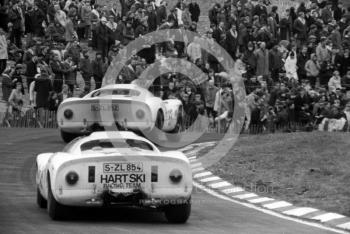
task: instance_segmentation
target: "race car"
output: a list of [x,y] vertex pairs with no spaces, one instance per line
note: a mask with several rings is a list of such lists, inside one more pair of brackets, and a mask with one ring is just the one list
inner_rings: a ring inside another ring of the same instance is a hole
[[115,85],[109,85],[90,93],[82,98],[70,98],[63,101],[60,105],[57,112],[57,119],[61,134],[62,139],[67,143],[79,136],[88,134],[92,132],[114,127],[124,130],[134,131],[139,133],[150,132],[156,128],[167,133],[174,133],[179,132],[182,126],[184,112],[182,102],[177,99],[162,100],[162,99],[153,95],[150,91],[135,84],[117,84]]
[[115,208],[123,206],[151,208],[164,212],[168,221],[175,223],[184,223],[188,220],[191,210],[192,173],[189,161],[183,153],[178,151],[168,152],[162,152],[150,141],[131,132],[95,132],[86,137],[79,137],[70,142],[60,153],[44,153],[37,156],[36,161],[36,167],[37,203],[40,208],[47,208],[49,216],[54,220],[64,219],[71,207],[106,207]]

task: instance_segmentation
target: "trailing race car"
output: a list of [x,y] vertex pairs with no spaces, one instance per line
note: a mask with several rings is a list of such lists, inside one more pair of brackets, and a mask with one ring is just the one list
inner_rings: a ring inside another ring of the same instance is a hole
[[183,153],[178,151],[168,152],[161,152],[154,144],[132,132],[96,132],[86,137],[77,138],[67,145],[61,153],[46,153],[38,155],[36,160],[37,168],[36,176],[37,192],[37,204],[42,208],[47,207],[49,215],[54,220],[63,219],[69,210],[69,206],[86,207],[106,207],[131,206],[154,208],[164,212],[169,222],[182,223],[186,222],[190,215],[191,209],[192,173],[189,161]]
[[71,98],[64,100],[58,108],[57,117],[58,125],[60,129],[62,139],[67,143],[79,136],[84,135],[113,126],[126,130],[134,131],[140,133],[150,132],[156,128],[167,133],[172,133],[180,131],[183,123],[183,109],[182,102],[177,99],[162,100],[161,98],[155,96],[148,90],[134,84],[119,84],[115,85],[109,85],[94,91],[82,98]]

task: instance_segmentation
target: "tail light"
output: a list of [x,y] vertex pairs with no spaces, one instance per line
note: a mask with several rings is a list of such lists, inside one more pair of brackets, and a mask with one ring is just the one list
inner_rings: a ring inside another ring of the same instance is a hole
[[152,166],[151,169],[151,182],[158,182],[158,166]]
[[64,117],[69,120],[70,119],[72,119],[73,115],[73,111],[70,109],[66,109],[64,112]]
[[66,182],[70,185],[75,185],[79,179],[79,177],[77,173],[73,171],[69,172],[66,176]]
[[140,109],[136,111],[136,117],[139,119],[143,119],[145,116],[145,112],[141,109]]
[[88,182],[90,183],[94,183],[95,181],[95,166],[89,166],[88,169]]
[[169,177],[172,183],[176,184],[180,183],[181,179],[182,181],[183,176],[180,170],[176,169],[175,169],[171,171],[169,175]]

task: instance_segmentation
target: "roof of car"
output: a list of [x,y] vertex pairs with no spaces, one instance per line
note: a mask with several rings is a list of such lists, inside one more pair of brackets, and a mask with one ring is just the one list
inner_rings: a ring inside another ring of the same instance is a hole
[[90,140],[93,139],[98,139],[113,138],[117,138],[126,139],[124,138],[139,140],[145,140],[145,139],[137,135],[133,132],[127,131],[103,131],[99,132],[94,132],[89,136]]
[[134,84],[110,84],[112,85],[107,85],[100,89],[103,89],[101,90],[106,89],[134,89],[147,91],[149,90],[144,89],[144,88]]

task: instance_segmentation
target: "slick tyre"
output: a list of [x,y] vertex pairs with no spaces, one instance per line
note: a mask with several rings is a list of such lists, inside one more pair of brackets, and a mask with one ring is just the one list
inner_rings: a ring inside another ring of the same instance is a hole
[[36,201],[39,208],[43,208],[41,209],[47,208],[47,201],[41,194],[39,188],[37,188]]
[[174,130],[167,134],[167,139],[172,142],[179,142],[181,139],[181,135],[179,134],[183,131],[184,127],[184,121],[182,108],[181,108],[178,113],[176,125],[174,129]]
[[155,124],[155,127],[159,129],[160,130],[162,130],[164,126],[164,115],[162,111],[160,110],[158,110]]
[[165,216],[169,223],[186,223],[190,215],[191,211],[191,205],[189,201],[187,204],[174,205],[170,205],[165,208]]
[[48,213],[51,219],[54,220],[62,220],[64,216],[66,213],[66,207],[65,207],[57,202],[54,197],[52,191],[50,182],[50,178],[48,184],[48,196],[47,207]]

